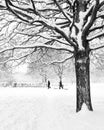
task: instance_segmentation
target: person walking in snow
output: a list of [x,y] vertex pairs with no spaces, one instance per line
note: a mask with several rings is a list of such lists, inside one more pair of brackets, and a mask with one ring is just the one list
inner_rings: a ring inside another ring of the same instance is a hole
[[59,85],[59,89],[63,89],[63,85],[61,80],[60,79]]
[[48,79],[48,86],[47,84],[48,89],[52,88],[50,86],[50,81]]

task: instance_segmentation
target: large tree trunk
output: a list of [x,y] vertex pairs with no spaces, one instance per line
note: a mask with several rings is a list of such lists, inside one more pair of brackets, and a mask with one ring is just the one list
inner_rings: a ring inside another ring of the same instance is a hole
[[75,56],[75,62],[76,78],[76,91],[77,89],[76,96],[77,96],[76,103],[76,110],[77,112],[81,110],[83,103],[85,103],[90,111],[94,111],[93,110],[91,102],[90,89],[90,63],[89,52],[81,51],[77,51],[77,52]]

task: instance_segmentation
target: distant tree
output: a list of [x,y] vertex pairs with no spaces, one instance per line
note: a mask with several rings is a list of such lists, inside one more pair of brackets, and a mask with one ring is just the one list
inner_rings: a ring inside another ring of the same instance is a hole
[[[67,68],[68,67],[69,67],[66,63],[66,62],[68,59],[65,61],[64,60],[67,55],[68,54],[64,52],[59,50],[59,51],[47,49],[43,49],[39,50],[33,54],[30,58],[29,67],[30,65],[29,69],[30,67],[30,72],[35,73],[37,68],[38,72],[38,74],[39,72],[42,77],[43,77],[43,81],[47,82],[47,80],[51,72],[50,70],[52,69],[53,71],[53,68],[56,75],[57,75],[59,79],[59,84],[60,82],[62,83],[63,76],[64,72]],[[60,84],[59,85],[60,87]]]
[[59,78],[59,89],[62,88],[63,83],[62,82],[63,74],[64,68],[63,64],[53,64],[53,67],[55,72]]
[[13,76],[12,67],[11,68],[10,64],[7,64],[3,63],[5,64],[0,64],[0,83],[3,83],[1,84],[0,85],[1,86],[11,86],[11,88],[14,81],[15,81]]
[[42,77],[42,85],[43,83],[46,88],[47,85],[47,81],[48,79],[46,67],[42,66],[39,68],[39,72]]
[[[63,79],[65,71],[69,68],[72,68],[68,66],[70,65],[67,65],[70,63],[66,62],[73,57],[71,57],[69,58],[69,57],[68,54],[61,50],[59,51],[53,51],[53,55],[49,58],[51,58],[51,65],[53,68],[55,72],[59,79],[59,88],[62,88],[63,86]],[[67,57],[68,57],[67,59],[66,57]]]
[[44,63],[39,60],[40,61],[36,60],[38,61],[34,61],[32,58],[32,62],[28,62],[28,74],[33,75],[40,75],[40,79],[43,80],[41,82],[44,87],[48,86],[47,85],[48,79],[48,74],[49,74],[48,70],[49,66],[48,68],[47,64]]
[[[77,112],[81,110],[83,103],[85,103],[90,111],[93,110],[91,101],[90,88],[90,55],[91,51],[97,50],[103,48],[104,48],[104,42],[100,44],[100,41],[104,40],[103,36],[104,34],[104,0],[37,0],[22,0],[24,1],[18,0],[0,0],[0,6],[1,12],[0,10],[1,15],[0,16],[2,24],[1,30],[4,29],[0,35],[4,39],[6,33],[6,36],[10,45],[5,48],[6,49],[1,49],[0,53],[7,51],[27,50],[28,54],[22,56],[17,59],[19,59],[27,56],[32,54],[36,48],[40,49],[41,48],[47,48],[57,50],[62,50],[68,53],[70,55],[65,60],[71,58],[69,57],[74,57],[75,61],[76,84],[77,91],[77,95],[76,110]],[[14,23],[16,24],[11,30],[7,32],[9,26]],[[12,41],[16,41],[17,37],[19,37],[18,46]],[[99,39],[98,43],[94,44],[96,39]],[[11,44],[10,40],[12,42],[12,46]]]

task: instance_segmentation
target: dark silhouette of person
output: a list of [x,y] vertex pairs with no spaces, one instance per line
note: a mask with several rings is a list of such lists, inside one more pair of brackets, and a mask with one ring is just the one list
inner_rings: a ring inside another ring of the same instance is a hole
[[60,79],[59,85],[59,89],[63,89],[63,85],[61,80]]
[[47,87],[48,85],[48,89],[51,88],[50,85],[50,81],[48,79],[48,83]]

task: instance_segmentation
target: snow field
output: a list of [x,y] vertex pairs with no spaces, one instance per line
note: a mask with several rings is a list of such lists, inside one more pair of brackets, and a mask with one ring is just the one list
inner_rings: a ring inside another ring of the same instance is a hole
[[76,101],[76,97],[75,93],[76,93],[75,85],[68,85],[71,86],[68,90],[49,89],[49,90],[45,88],[0,88],[0,130],[52,130],[94,130],[104,130],[104,85],[102,84],[91,84],[92,103],[93,103],[94,112],[89,112],[86,107],[87,106],[83,105],[83,110],[78,113],[75,112]]

